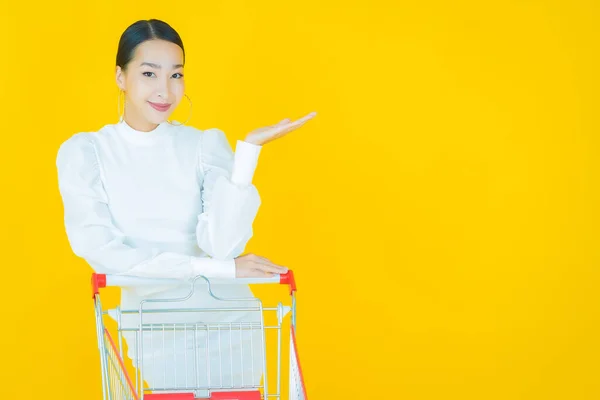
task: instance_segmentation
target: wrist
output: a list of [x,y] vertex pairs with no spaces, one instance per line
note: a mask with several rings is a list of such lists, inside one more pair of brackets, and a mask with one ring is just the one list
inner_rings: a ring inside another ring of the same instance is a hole
[[251,183],[258,161],[258,158],[262,148],[261,146],[240,140],[238,140],[235,151],[234,160],[232,168],[231,181],[236,184],[247,185]]
[[257,139],[253,139],[250,137],[246,137],[243,141],[250,144],[257,146],[261,146],[262,144]]
[[233,259],[222,260],[208,257],[195,257],[191,257],[192,262],[193,276],[202,275],[208,278],[224,278],[228,279],[236,277],[236,265]]

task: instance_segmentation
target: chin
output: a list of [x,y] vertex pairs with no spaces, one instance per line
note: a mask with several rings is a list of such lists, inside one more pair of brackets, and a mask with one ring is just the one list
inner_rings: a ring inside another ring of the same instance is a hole
[[162,118],[155,118],[152,120],[151,121],[156,124],[157,124],[157,125],[167,121],[168,117],[164,117]]
[[167,121],[169,118],[171,114],[168,114],[158,115],[155,113],[151,113],[150,115],[146,115],[147,121],[157,125]]

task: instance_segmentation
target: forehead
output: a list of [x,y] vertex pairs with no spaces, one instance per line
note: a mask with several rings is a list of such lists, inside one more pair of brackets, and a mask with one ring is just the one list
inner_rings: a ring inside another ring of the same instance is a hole
[[141,62],[148,62],[164,66],[171,67],[177,64],[183,64],[183,51],[178,45],[168,41],[155,39],[146,41],[137,46],[133,59],[138,67]]

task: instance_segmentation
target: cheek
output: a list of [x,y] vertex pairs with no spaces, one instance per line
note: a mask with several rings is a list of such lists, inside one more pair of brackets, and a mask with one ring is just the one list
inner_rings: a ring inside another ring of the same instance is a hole
[[145,102],[151,96],[152,92],[152,87],[145,82],[140,80],[136,80],[130,84],[129,91],[130,98],[136,103],[141,103]]
[[171,89],[174,95],[179,99],[181,99],[183,96],[185,92],[185,83],[182,81],[178,81],[172,85],[172,89]]
[[184,96],[185,90],[185,85],[182,83],[178,83],[171,86],[171,94],[174,96],[176,104],[179,104],[182,100]]

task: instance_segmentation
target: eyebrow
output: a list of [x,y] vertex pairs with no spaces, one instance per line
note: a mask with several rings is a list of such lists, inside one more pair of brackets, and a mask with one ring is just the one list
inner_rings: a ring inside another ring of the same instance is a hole
[[[142,66],[149,66],[153,68],[159,69],[163,68],[158,64],[157,64],[149,62],[143,62],[139,65]],[[173,69],[181,68],[185,65],[181,64],[174,64],[173,67]]]

